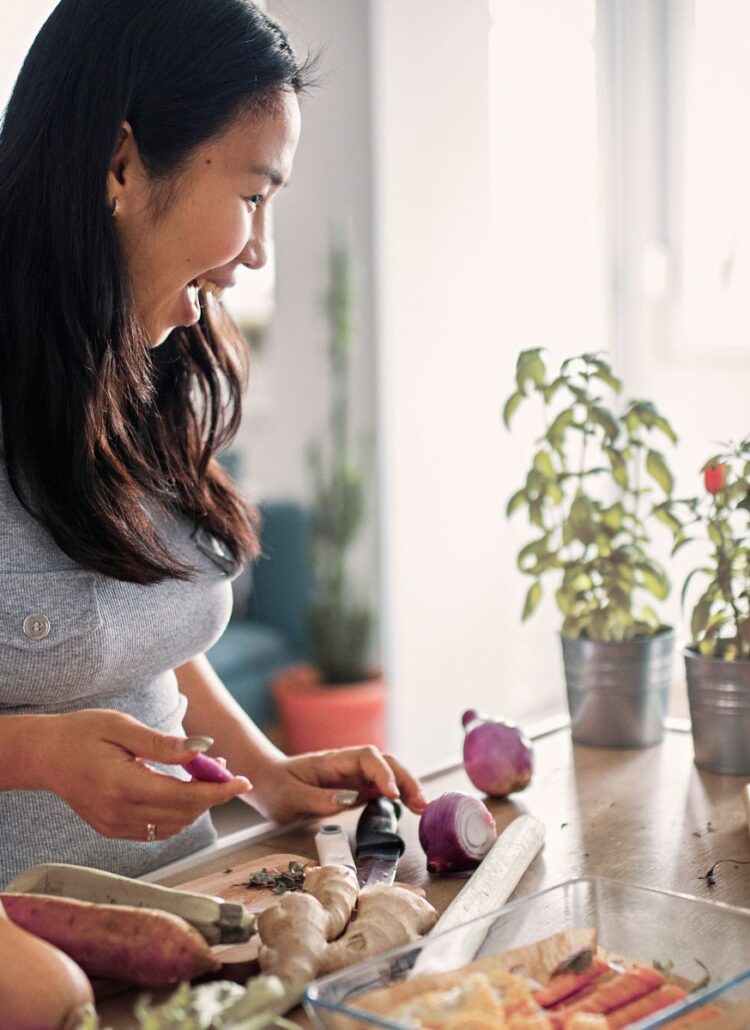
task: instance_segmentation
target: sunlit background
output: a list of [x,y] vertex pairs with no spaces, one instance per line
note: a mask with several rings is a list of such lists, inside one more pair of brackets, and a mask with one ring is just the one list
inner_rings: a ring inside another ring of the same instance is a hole
[[[698,490],[698,470],[717,442],[748,433],[746,384],[750,379],[750,130],[742,111],[750,89],[750,5],[744,0],[307,0],[268,0],[267,9],[289,28],[296,46],[321,53],[320,85],[303,103],[303,135],[293,181],[275,212],[275,260],[259,282],[243,283],[229,303],[253,342],[255,370],[238,452],[242,481],[254,499],[310,498],[305,449],[324,424],[327,401],[322,305],[328,232],[333,223],[345,225],[355,262],[359,335],[355,405],[362,434],[375,434],[378,462],[369,525],[357,556],[359,572],[380,607],[377,655],[390,683],[391,747],[420,770],[441,762],[460,748],[460,712],[468,705],[532,722],[565,709],[556,612],[548,597],[532,622],[520,625],[526,583],[514,565],[517,550],[528,538],[527,526],[505,521],[505,504],[523,476],[540,423],[523,413],[508,435],[499,418],[519,349],[545,346],[552,362],[585,350],[607,350],[625,381],[625,394],[654,399],[677,428],[681,447],[670,459],[681,491]],[[0,100],[3,104],[32,37],[54,3],[29,0],[0,7]],[[681,663],[675,662],[675,712],[684,710]],[[663,614],[682,628],[683,618],[674,595]],[[695,559],[689,554],[672,566],[676,583]]]

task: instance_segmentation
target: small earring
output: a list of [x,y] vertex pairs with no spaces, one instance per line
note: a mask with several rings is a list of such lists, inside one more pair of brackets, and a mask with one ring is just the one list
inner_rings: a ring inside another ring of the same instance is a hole
[[119,198],[115,197],[111,209],[111,215],[113,218],[117,216],[118,210],[118,199]]

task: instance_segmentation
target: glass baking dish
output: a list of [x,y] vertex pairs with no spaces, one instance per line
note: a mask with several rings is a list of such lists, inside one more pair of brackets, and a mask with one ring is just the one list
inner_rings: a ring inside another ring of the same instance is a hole
[[688,1000],[632,1025],[640,1030],[664,1025],[678,1013],[720,999],[722,1004],[738,1011],[748,1006],[746,1021],[732,1022],[732,1026],[750,1027],[750,910],[599,877],[574,879],[511,903],[452,930],[391,951],[313,982],[305,994],[305,1007],[318,1027],[331,1030],[344,1028],[387,1027],[393,1030],[409,1030],[405,1026],[357,1009],[357,995],[390,986],[417,973],[456,969],[468,961],[450,955],[460,935],[470,931],[479,944],[476,958],[531,944],[560,931],[580,927],[597,927],[599,945],[611,955],[621,955],[647,966],[656,963],[671,970],[673,975],[695,985],[708,978],[708,985],[689,995]]

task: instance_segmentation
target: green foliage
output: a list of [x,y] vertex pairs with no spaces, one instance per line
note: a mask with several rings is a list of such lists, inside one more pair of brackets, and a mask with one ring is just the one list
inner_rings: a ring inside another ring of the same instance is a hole
[[351,361],[354,335],[354,305],[349,253],[343,242],[334,233],[329,250],[328,288],[325,305],[329,333],[328,354],[331,388],[328,440],[311,445],[308,455],[313,487],[312,512],[312,561],[314,592],[309,611],[309,624],[314,660],[321,672],[323,682],[334,685],[366,680],[370,672],[367,661],[373,621],[371,609],[355,596],[348,573],[349,555],[366,519],[366,495],[363,459],[356,463],[351,453],[350,400]]
[[[750,660],[750,437],[737,444],[727,443],[721,452],[713,455],[703,466],[706,490],[701,496],[676,500],[685,526],[674,532],[675,542],[673,552],[685,544],[700,539],[690,531],[700,528],[707,551],[702,563],[690,572],[683,585],[682,602],[684,607],[690,593],[695,597],[690,618],[691,644],[701,655],[729,660]],[[723,487],[713,492],[706,470],[723,466]],[[696,596],[694,587],[701,583]]]
[[546,430],[536,442],[532,462],[523,485],[508,499],[507,516],[525,508],[529,522],[539,532],[518,554],[518,568],[533,579],[524,603],[522,619],[530,618],[542,598],[542,577],[554,579],[556,603],[563,617],[562,632],[564,636],[613,641],[654,635],[664,627],[645,597],[664,600],[670,591],[666,573],[649,553],[647,523],[656,518],[676,534],[682,533],[682,523],[672,504],[673,477],[657,444],[676,443],[675,431],[650,401],[630,401],[619,414],[616,404],[623,386],[602,354],[588,354],[566,359],[555,376],[549,373],[540,348],[520,353],[516,368],[516,388],[505,403],[502,417],[508,429],[517,410],[532,397],[541,402]]

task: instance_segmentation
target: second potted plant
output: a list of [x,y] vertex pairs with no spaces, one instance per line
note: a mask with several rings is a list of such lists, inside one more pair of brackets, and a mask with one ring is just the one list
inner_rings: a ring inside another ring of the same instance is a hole
[[[651,602],[666,599],[670,589],[666,573],[650,552],[650,524],[655,517],[673,527],[675,517],[667,506],[674,482],[666,461],[653,439],[677,440],[673,428],[650,401],[631,401],[618,413],[607,402],[617,401],[622,385],[603,355],[589,353],[565,360],[555,374],[549,374],[540,348],[521,352],[516,366],[516,388],[505,404],[504,420],[508,428],[515,411],[532,396],[541,404],[545,424],[524,483],[508,501],[508,516],[523,508],[538,535],[518,553],[518,569],[532,579],[521,616],[525,620],[537,609],[545,581],[556,583],[555,599],[562,616],[561,637],[573,739],[579,743],[608,747],[647,746],[661,741],[669,696],[674,640],[673,630],[663,624]],[[659,504],[649,501],[653,485],[659,489]]]
[[696,538],[689,532],[699,527],[708,551],[702,563],[687,576],[683,589],[683,604],[700,582],[690,616],[690,642],[684,651],[695,758],[697,766],[717,773],[750,774],[750,438],[735,444],[727,444],[721,453],[713,455],[702,468],[705,492],[699,497],[677,501],[674,506],[681,510],[685,528],[677,534],[675,549]]
[[331,393],[328,439],[325,446],[317,442],[311,446],[309,456],[313,487],[311,518],[311,559],[313,587],[307,614],[313,663],[290,667],[277,676],[271,686],[287,748],[294,753],[353,745],[372,744],[383,750],[386,743],[385,708],[385,686],[382,676],[369,662],[374,613],[354,587],[350,566],[352,549],[364,525],[367,509],[364,460],[356,461],[352,453],[350,414],[351,362],[354,331],[354,311],[350,259],[346,245],[334,235],[329,252],[329,283],[325,303],[329,333],[328,353]]

